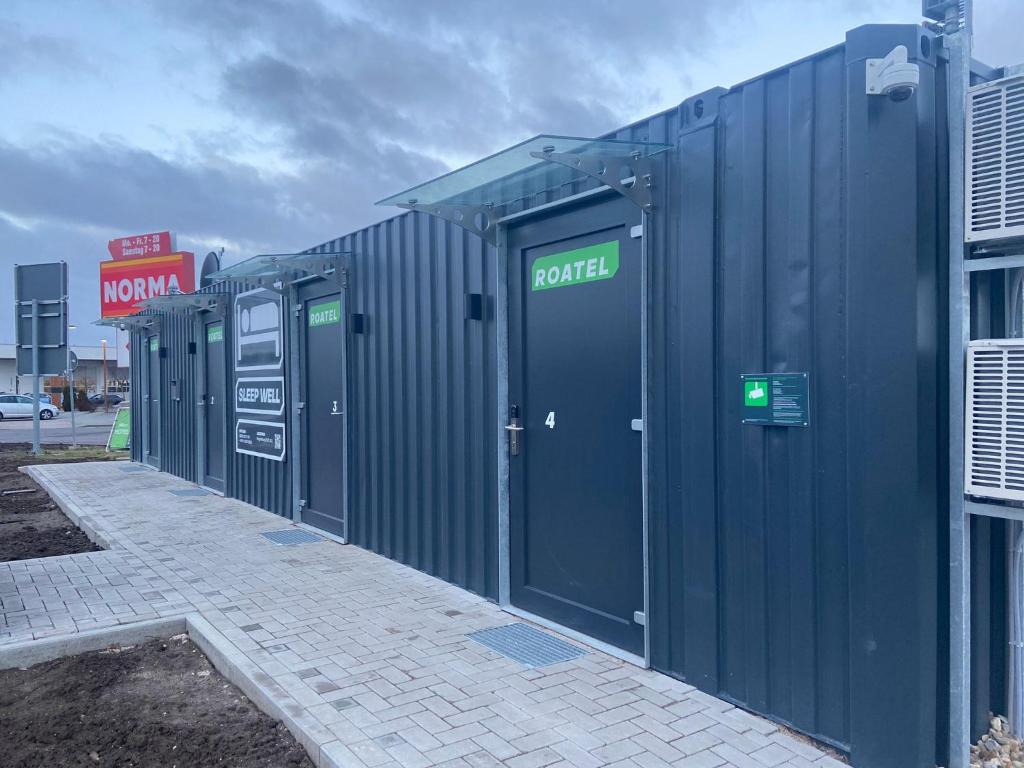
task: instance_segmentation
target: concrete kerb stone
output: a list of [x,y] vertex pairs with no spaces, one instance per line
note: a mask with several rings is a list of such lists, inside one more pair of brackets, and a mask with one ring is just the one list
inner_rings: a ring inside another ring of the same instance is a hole
[[0,669],[25,668],[56,659],[104,649],[117,645],[134,645],[154,639],[169,637],[186,631],[186,621],[184,616],[175,616],[93,630],[26,641],[0,646]]
[[336,736],[323,726],[290,695],[235,646],[207,620],[196,612],[172,617],[151,620],[0,646],[0,669],[25,668],[56,659],[118,646],[134,645],[184,633],[201,649],[216,669],[238,688],[263,712],[284,724],[301,744],[316,764],[322,768],[342,768],[346,763],[340,763],[322,748],[338,741]]
[[44,480],[38,472],[40,465],[19,466],[19,471],[28,476],[44,489],[67,517],[93,542],[104,549],[114,549],[116,545],[95,529],[81,508],[74,502],[69,499],[51,482]]

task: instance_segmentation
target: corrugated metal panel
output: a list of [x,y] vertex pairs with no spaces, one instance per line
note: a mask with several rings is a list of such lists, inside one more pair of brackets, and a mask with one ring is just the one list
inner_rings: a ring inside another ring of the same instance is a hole
[[[494,300],[496,259],[492,248],[460,228],[421,214],[406,214],[318,247],[322,250],[352,251],[348,293],[351,312],[365,315],[365,333],[350,335],[349,444],[352,458],[349,514],[350,541],[491,598],[497,595],[497,452],[492,437],[497,427]],[[483,293],[487,298],[484,320],[466,319],[464,308],[466,293]]]
[[[942,569],[936,534],[943,520],[939,385],[940,222],[945,215],[935,192],[943,154],[937,139],[934,57],[922,56],[922,85],[911,105],[864,97],[863,57],[882,56],[900,42],[915,52],[921,31],[914,27],[865,28],[851,32],[846,45],[748,82],[720,96],[705,94],[701,120],[684,101],[681,125],[651,126],[651,133],[682,131],[664,216],[655,229],[660,248],[652,263],[650,415],[652,558],[651,648],[655,667],[851,751],[855,765],[934,765],[937,734],[938,582]],[[740,373],[809,372],[811,384],[811,426],[806,429],[742,425]],[[891,751],[891,733],[903,733],[899,755]]]

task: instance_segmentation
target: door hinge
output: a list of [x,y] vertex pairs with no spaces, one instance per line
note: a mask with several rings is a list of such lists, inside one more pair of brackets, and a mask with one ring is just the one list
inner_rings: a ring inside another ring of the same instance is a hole
[[296,409],[301,412],[304,409],[305,403],[300,401],[296,405]]
[[642,238],[643,234],[643,224],[639,225],[635,225],[630,228],[630,237],[634,239]]
[[644,626],[646,625],[646,617],[644,612],[640,611],[634,611],[633,617],[634,623]]
[[631,419],[631,427],[632,431],[643,432],[643,418],[639,419]]
[[306,508],[307,501],[304,499],[299,499],[298,502],[298,511],[301,511],[300,512]]
[[303,307],[302,303],[297,303],[293,309],[294,316],[300,318]]

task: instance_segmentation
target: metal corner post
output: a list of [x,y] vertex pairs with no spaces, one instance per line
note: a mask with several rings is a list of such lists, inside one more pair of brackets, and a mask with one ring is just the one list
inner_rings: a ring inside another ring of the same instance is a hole
[[944,41],[949,54],[947,85],[947,109],[949,156],[949,308],[948,370],[949,396],[949,554],[950,566],[949,705],[949,768],[968,768],[970,761],[970,641],[971,619],[970,592],[970,528],[964,498],[964,414],[966,350],[970,335],[969,273],[964,269],[965,233],[965,113],[970,74],[971,40],[971,0],[963,0],[963,16],[961,20],[961,3],[954,2],[947,6]]

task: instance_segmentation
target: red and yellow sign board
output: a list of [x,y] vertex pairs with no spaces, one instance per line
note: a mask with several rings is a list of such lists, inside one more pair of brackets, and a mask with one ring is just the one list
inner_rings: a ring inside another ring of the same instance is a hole
[[170,231],[161,232],[121,237],[108,241],[108,249],[113,259],[118,260],[134,259],[152,256],[169,255],[174,252],[173,239]]
[[195,267],[194,254],[190,252],[180,252],[166,255],[132,259],[120,259],[100,262],[101,317],[121,317],[137,311],[139,303],[144,300],[171,292],[191,293],[195,288]]

